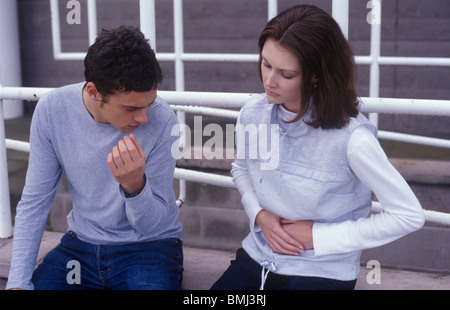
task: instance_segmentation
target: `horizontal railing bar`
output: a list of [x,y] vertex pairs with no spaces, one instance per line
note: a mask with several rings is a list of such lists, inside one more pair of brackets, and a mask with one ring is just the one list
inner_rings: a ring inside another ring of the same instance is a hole
[[[429,210],[422,210],[424,211],[425,219],[426,222],[431,223],[445,225],[450,225],[450,214],[442,212]],[[383,211],[383,209],[380,203],[376,201],[372,201],[372,207],[371,211],[375,213],[379,213]]]
[[[171,102],[175,102],[181,105],[172,105],[176,109],[185,110],[189,112],[196,113],[200,112],[199,108],[206,113],[213,113],[215,109],[208,107],[199,107],[198,105],[220,106],[233,107],[241,107],[252,94],[226,93],[209,93],[161,91],[160,96]],[[231,177],[184,169],[176,168],[174,175],[175,178],[193,182],[205,183],[213,185],[231,188],[236,188]],[[420,109],[415,109],[415,113],[421,110],[423,105],[433,103],[444,104],[446,105],[433,110],[443,115],[450,115],[446,109],[449,105],[449,101],[397,99],[369,98],[363,98],[364,103],[361,110],[373,109],[379,109],[380,102],[384,112],[385,105],[398,104],[405,101],[409,103],[406,106],[401,104],[401,109],[409,108],[412,103],[421,105]],[[0,99],[38,100],[43,94],[53,89],[50,88],[28,88],[0,87]],[[425,139],[431,139],[429,141],[443,143],[444,148],[448,146],[448,141],[432,138],[380,131],[380,138],[399,138],[402,136],[414,141]],[[426,221],[441,224],[450,225],[450,214],[439,212],[425,210]],[[6,139],[6,148],[29,153],[30,151],[30,146],[28,142]],[[226,113],[228,117],[233,118],[237,117],[238,111],[220,110],[220,112]],[[380,206],[374,201],[373,208],[374,211],[380,211]],[[198,106],[187,107],[183,105],[188,104],[195,104]],[[391,108],[387,110],[392,113],[399,113]]]
[[241,93],[234,93],[212,92],[192,92],[186,91],[182,92],[172,91],[158,91],[158,95],[165,99],[168,102],[173,105],[179,105],[202,106],[225,108],[241,108],[250,97],[255,94]]
[[381,98],[377,98],[361,97],[361,111],[364,112],[376,113],[397,114],[425,115],[432,116],[450,116],[450,100],[437,100],[415,99]]
[[0,87],[0,100],[4,99],[5,100],[16,100],[35,101],[39,100],[44,94],[54,89],[55,88],[40,88],[18,87]]
[[[371,113],[404,114],[439,116],[450,116],[450,100],[435,100],[417,99],[379,98],[361,97],[361,111]],[[210,107],[231,108],[241,108],[250,97],[255,94],[245,93],[202,92],[195,92],[159,91],[158,94],[172,105],[206,106]],[[37,100],[45,93],[53,89],[51,88],[32,88],[10,87],[0,87],[0,99],[15,100],[26,100],[33,101]]]
[[377,58],[370,56],[355,56],[355,60],[356,64],[363,65],[369,65],[375,62],[380,65],[403,66],[439,66],[446,67],[450,66],[450,58],[442,58],[420,57],[381,56]]
[[181,179],[188,181],[200,183],[206,183],[212,185],[230,188],[237,188],[233,181],[231,177],[208,173],[191,170],[180,168],[175,168],[174,178]]
[[[236,186],[232,180],[232,177],[219,175],[208,173],[179,168],[176,168],[174,175],[175,178],[198,183],[206,183],[206,184],[230,188],[236,188]],[[450,225],[450,214],[441,212],[428,210],[424,210],[425,218],[426,222],[446,225]],[[380,203],[373,201],[371,211],[378,213],[382,211],[383,209]]]
[[450,66],[450,58],[442,58],[420,57],[392,57],[382,56],[377,60],[380,65],[404,66]]
[[198,53],[186,53],[182,54],[180,58],[184,61],[199,62],[258,62],[259,58],[259,54],[232,54],[206,53],[202,54]]
[[221,117],[233,119],[237,119],[239,115],[239,111],[237,111],[215,108],[202,107],[194,106],[177,106],[171,105],[171,106],[174,111],[185,112],[193,114],[201,115],[205,115]]
[[[185,169],[179,168],[175,168],[174,178],[199,183],[203,183],[216,186],[231,188],[237,188],[233,181],[231,177]],[[450,214],[445,213],[436,211],[424,210],[426,221],[438,224],[450,225]],[[17,141],[6,139],[7,148],[11,147],[16,150],[28,153],[30,152],[30,148],[28,142]],[[372,202],[372,212],[381,212],[383,207],[377,202]]]
[[417,144],[450,149],[450,140],[436,138],[423,136],[414,135],[395,132],[393,132],[378,130],[378,138],[392,141],[396,141],[408,143],[412,143]]
[[6,148],[12,150],[28,153],[30,152],[30,143],[28,142],[16,140],[9,139],[5,139],[6,143]]
[[[381,139],[396,141],[408,143],[412,143],[450,149],[450,140],[441,139],[430,137],[421,136],[401,133],[378,130],[378,138]],[[29,143],[27,142],[16,140],[6,139],[6,148],[23,152],[29,152],[30,150]],[[203,113],[205,114],[217,116],[227,117],[232,119],[237,118],[237,112],[233,111],[229,111],[223,110],[225,114],[224,116],[219,113],[214,113],[215,109],[209,109],[210,113]],[[187,107],[183,107],[182,111],[193,113],[197,114],[198,109],[187,109]],[[227,111],[228,112],[233,112],[233,114],[226,115]],[[197,108],[200,109],[206,109],[204,108]]]
[[[375,62],[380,65],[403,66],[435,66],[450,67],[450,58],[438,57],[434,58],[428,57],[412,57],[390,56],[382,56],[375,58],[371,56],[355,56],[355,63],[361,65],[369,65]],[[182,61],[191,62],[257,62],[259,59],[259,54],[229,53],[183,53],[179,56]],[[55,54],[54,58],[58,61],[73,60],[84,60],[86,53],[82,52],[61,52]],[[156,56],[159,61],[174,61],[178,56],[174,53],[157,53]]]

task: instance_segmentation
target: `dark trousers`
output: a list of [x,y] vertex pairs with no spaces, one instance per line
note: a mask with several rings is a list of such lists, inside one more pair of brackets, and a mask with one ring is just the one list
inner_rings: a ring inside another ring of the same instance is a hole
[[113,246],[103,245],[93,245],[79,240],[75,233],[70,232],[63,236],[59,245],[47,254],[43,261],[34,272],[32,281],[36,290],[81,290],[94,289],[98,290],[105,289],[134,290],[168,290],[181,289],[183,266],[182,240],[176,239],[167,239],[147,242]]
[[[262,267],[249,256],[243,249],[239,249],[236,254],[236,259],[232,261],[230,266],[211,288],[211,290],[256,290],[260,289],[261,283],[261,279]],[[270,271],[264,285],[264,289],[269,290],[353,290],[356,284],[356,280],[348,281],[343,281],[317,277],[291,276],[280,275]]]

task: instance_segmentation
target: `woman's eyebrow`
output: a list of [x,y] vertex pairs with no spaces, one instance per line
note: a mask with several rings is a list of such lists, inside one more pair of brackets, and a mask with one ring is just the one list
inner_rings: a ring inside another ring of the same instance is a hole
[[[297,73],[297,74],[301,72],[297,70],[287,69],[277,68],[281,71],[286,71],[290,72]],[[270,64],[270,62],[261,54],[262,61],[267,63]]]

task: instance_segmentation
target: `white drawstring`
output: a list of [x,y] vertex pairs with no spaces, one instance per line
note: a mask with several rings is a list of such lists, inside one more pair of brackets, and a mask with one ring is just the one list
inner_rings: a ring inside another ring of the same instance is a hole
[[[262,263],[261,264],[262,268],[261,277],[261,283],[260,290],[264,290],[264,286],[267,278],[270,271],[275,272],[278,270],[273,262],[265,261]],[[267,271],[264,270],[267,268]]]

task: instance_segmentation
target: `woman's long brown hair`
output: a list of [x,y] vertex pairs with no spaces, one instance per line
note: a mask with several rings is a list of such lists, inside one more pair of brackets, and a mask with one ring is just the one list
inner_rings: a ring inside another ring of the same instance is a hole
[[[272,38],[295,54],[300,64],[302,72],[302,85],[298,86],[302,88],[302,110],[292,122],[298,121],[309,107],[311,96],[313,100],[312,119],[305,122],[315,128],[330,129],[342,128],[347,125],[351,117],[357,116],[359,103],[355,89],[355,69],[353,52],[336,21],[327,13],[321,9],[310,5],[298,5],[282,12],[268,23],[259,38],[259,47],[261,53],[267,39]],[[259,73],[262,81],[261,66],[261,58],[259,64]],[[314,76],[317,80],[317,84],[312,83]]]

